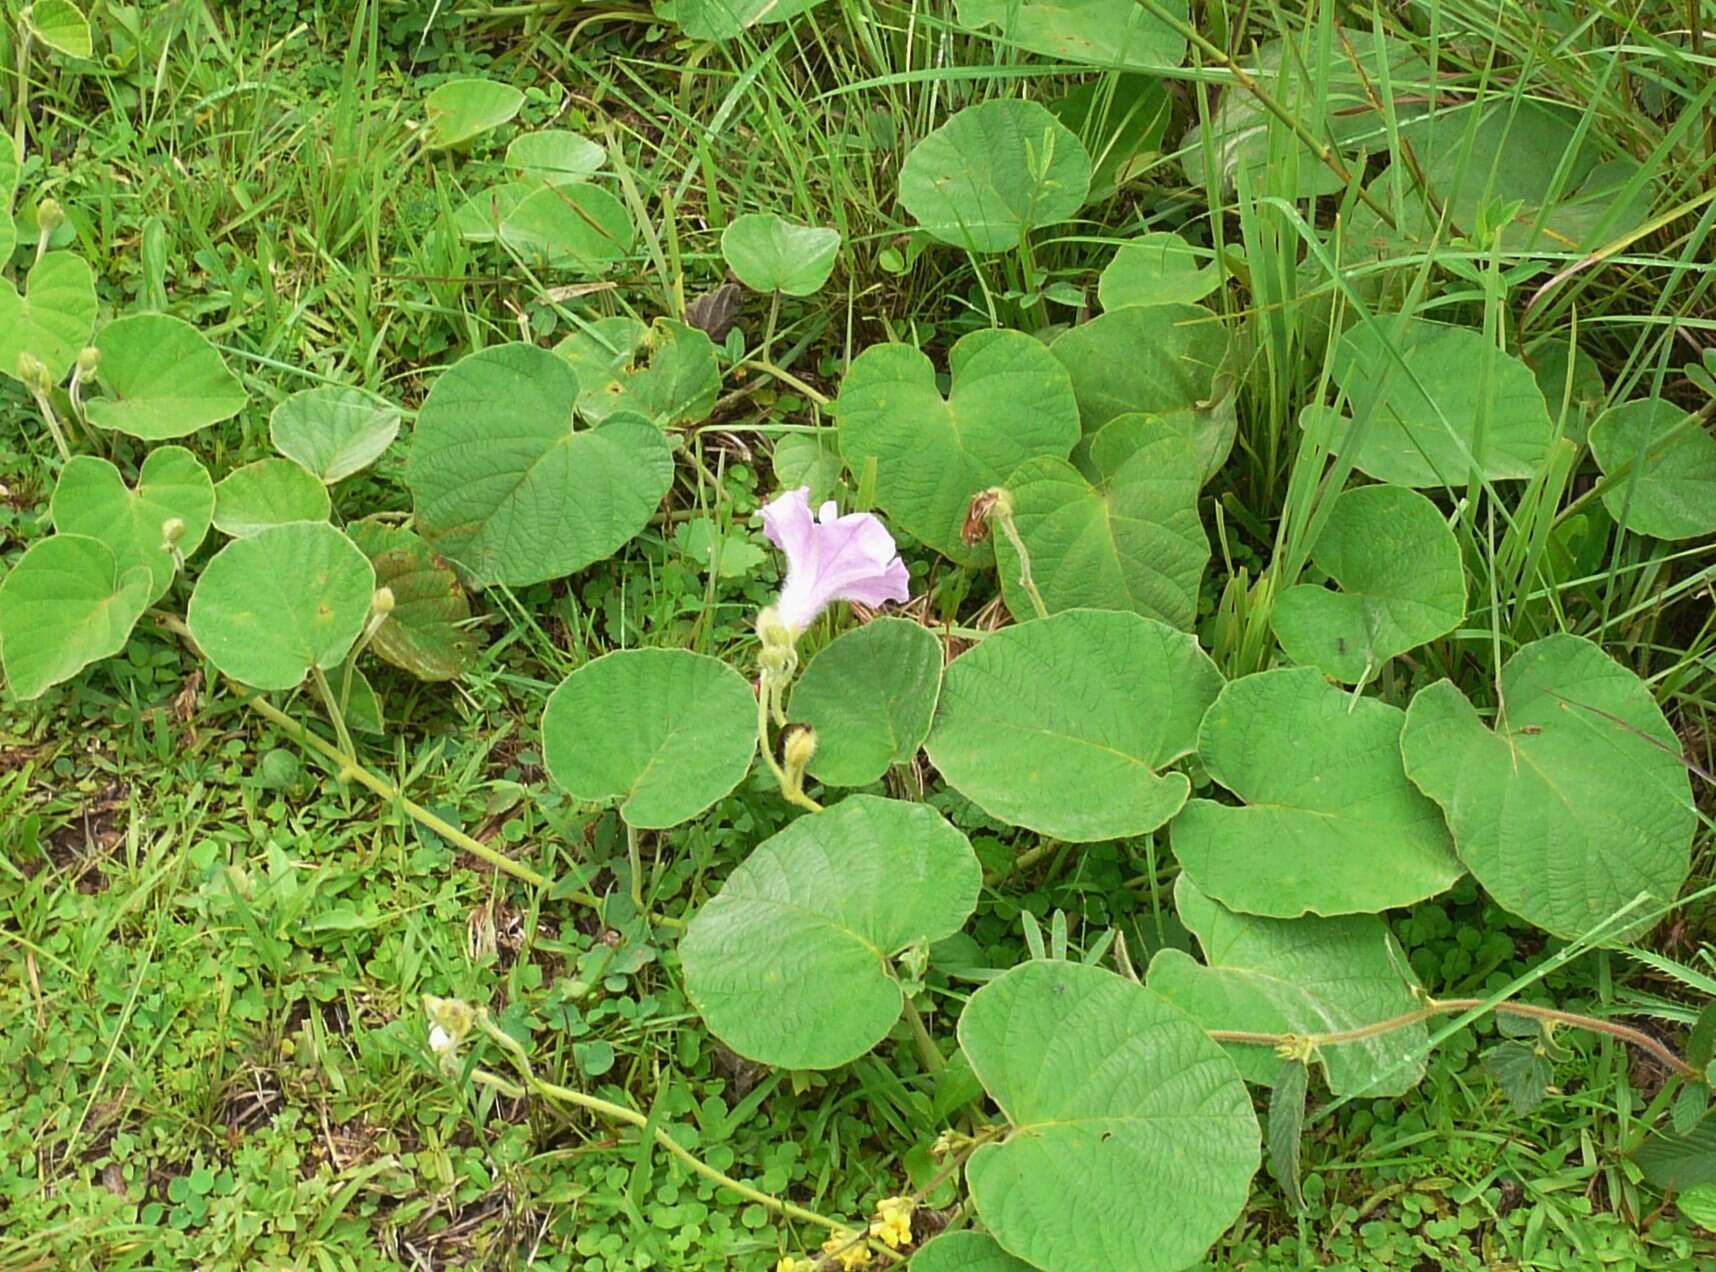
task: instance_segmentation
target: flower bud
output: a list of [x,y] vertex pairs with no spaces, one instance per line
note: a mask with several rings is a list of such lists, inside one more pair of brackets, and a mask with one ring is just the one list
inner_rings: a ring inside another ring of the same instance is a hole
[[792,649],[795,645],[794,634],[781,618],[778,610],[773,605],[763,609],[758,615],[756,624],[760,642],[764,650],[772,652]]
[[43,234],[50,235],[59,229],[65,222],[65,214],[60,204],[51,197],[44,197],[38,203],[36,209],[36,220],[39,231]]
[[87,346],[78,353],[75,364],[77,378],[85,381],[93,379],[98,372],[101,359],[101,353],[99,349],[93,346]]
[[383,586],[376,589],[372,597],[372,613],[384,616],[389,614],[395,609],[396,599],[391,588]]
[[187,527],[183,519],[176,517],[170,517],[163,521],[161,529],[164,550],[170,550],[176,546],[186,533]]
[[39,397],[51,393],[53,386],[53,377],[46,365],[35,355],[26,350],[21,350],[17,356],[16,364],[18,377],[31,393]]
[[817,738],[814,729],[807,725],[794,725],[788,732],[783,744],[783,757],[786,768],[793,773],[801,773],[814,755],[817,747]]
[[456,1067],[458,1049],[475,1024],[476,1012],[469,1004],[456,1000],[424,995],[423,1002],[431,1024],[428,1037],[430,1047],[444,1068],[450,1071]]

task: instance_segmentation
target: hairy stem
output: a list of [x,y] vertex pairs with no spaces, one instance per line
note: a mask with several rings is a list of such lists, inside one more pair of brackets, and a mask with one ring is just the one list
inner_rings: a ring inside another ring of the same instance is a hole
[[1045,603],[1034,581],[1029,553],[1017,529],[1012,516],[1001,504],[997,504],[989,514],[1000,526],[1019,558],[1019,582],[1028,595],[1038,618],[1045,618],[1049,616]]
[[765,682],[759,685],[758,702],[758,747],[763,760],[780,787],[783,797],[789,802],[815,812],[823,811],[823,806],[805,793],[797,784],[793,783],[775,758],[769,732],[769,706],[770,692]]
[[1411,1012],[1352,1029],[1321,1034],[1295,1035],[1233,1030],[1209,1030],[1214,1041],[1279,1047],[1310,1043],[1311,1047],[1334,1046],[1364,1041],[1438,1017],[1490,1009],[1499,1013],[1550,1022],[1612,1036],[1650,1054],[1682,1078],[1703,1082],[1703,1075],[1661,1042],[1642,1031],[1604,1019],[1561,1010],[1508,1001],[1493,1003],[1480,998],[1429,999],[1424,1006]]

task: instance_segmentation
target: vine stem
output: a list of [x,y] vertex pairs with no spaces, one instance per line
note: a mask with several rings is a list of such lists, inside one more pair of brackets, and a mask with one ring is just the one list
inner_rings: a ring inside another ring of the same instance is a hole
[[823,806],[792,783],[774,757],[768,726],[770,693],[766,685],[760,682],[758,696],[758,748],[763,760],[780,787],[784,799],[813,812],[823,812]]
[[1034,580],[1030,556],[1011,514],[1002,503],[996,503],[990,513],[991,517],[997,521],[1019,558],[1019,582],[1028,595],[1038,618],[1043,619],[1050,615]]
[[1649,1053],[1680,1077],[1695,1081],[1705,1080],[1697,1070],[1661,1042],[1642,1031],[1604,1019],[1555,1009],[1508,1001],[1494,1003],[1478,998],[1432,999],[1417,1010],[1352,1029],[1321,1034],[1302,1035],[1278,1034],[1236,1030],[1208,1030],[1210,1037],[1216,1041],[1281,1047],[1307,1043],[1314,1047],[1340,1045],[1364,1041],[1441,1016],[1492,1009],[1499,1013],[1556,1023],[1611,1036]]
[[[368,769],[355,759],[315,734],[254,692],[229,680],[228,685],[242,703],[280,728],[295,740],[339,768],[344,775],[366,787],[379,796],[394,803],[410,817],[440,837],[522,881],[542,888],[549,881],[529,867],[515,861],[455,827],[407,797],[396,784]],[[592,893],[573,893],[571,898],[599,908],[601,903]]]

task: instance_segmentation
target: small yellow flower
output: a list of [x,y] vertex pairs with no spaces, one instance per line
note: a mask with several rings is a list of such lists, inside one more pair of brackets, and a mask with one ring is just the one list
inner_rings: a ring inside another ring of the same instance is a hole
[[845,1272],[852,1272],[871,1263],[873,1255],[858,1233],[845,1229],[835,1229],[829,1239],[823,1243],[822,1250],[833,1258]]
[[890,1197],[882,1200],[877,1206],[877,1218],[870,1223],[870,1233],[885,1243],[891,1249],[899,1249],[912,1243],[912,1215],[916,1204],[908,1197]]
[[815,1263],[808,1260],[800,1260],[791,1256],[785,1256],[780,1259],[775,1266],[774,1272],[815,1272]]

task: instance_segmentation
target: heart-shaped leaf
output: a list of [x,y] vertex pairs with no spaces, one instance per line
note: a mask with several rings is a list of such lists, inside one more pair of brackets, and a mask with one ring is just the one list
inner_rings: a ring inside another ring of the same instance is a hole
[[1160,305],[1123,307],[1068,330],[1053,343],[1052,351],[1070,373],[1085,434],[1092,434],[1119,415],[1140,412],[1163,414],[1209,402],[1214,396],[1217,375],[1229,353],[1229,336],[1214,314],[1200,305]]
[[1652,398],[1625,403],[1606,412],[1591,425],[1589,436],[1592,452],[1605,474],[1604,505],[1617,522],[1638,533],[1669,540],[1696,538],[1716,532],[1716,442],[1701,420],[1667,400]]
[[512,86],[478,78],[465,78],[446,82],[434,89],[424,101],[426,122],[425,145],[433,149],[458,145],[511,120],[524,104],[524,94]]
[[214,487],[204,467],[189,451],[173,445],[152,450],[143,462],[135,489],[127,487],[118,469],[105,459],[83,455],[73,456],[63,467],[50,504],[54,525],[59,533],[97,538],[114,554],[120,578],[137,566],[145,567],[152,578],[147,601],[152,604],[165,596],[178,569],[166,547],[165,524],[176,518],[183,526],[175,546],[187,558],[198,550],[210,527],[214,504]]
[[87,59],[93,55],[93,41],[91,27],[85,15],[72,0],[33,0],[24,10],[25,19],[38,40],[50,48],[69,57]]
[[215,488],[214,527],[232,537],[248,537],[264,529],[293,522],[328,521],[332,505],[326,488],[315,475],[290,459],[268,457],[240,467],[221,480]]
[[526,181],[537,181],[558,185],[581,181],[606,165],[607,153],[600,145],[577,132],[559,129],[546,129],[517,136],[509,143],[506,153],[506,165]]
[[706,333],[673,320],[658,318],[649,326],[628,317],[602,318],[562,340],[555,350],[573,366],[580,384],[579,414],[598,423],[619,411],[639,415],[663,427],[696,423],[707,417],[717,401],[721,378],[714,347]]
[[829,228],[798,225],[772,213],[747,213],[736,218],[722,231],[721,252],[730,270],[747,287],[756,292],[808,296],[821,289],[832,271],[841,241],[839,231]]
[[793,689],[791,717],[814,728],[818,744],[807,770],[817,779],[834,786],[863,786],[880,779],[892,765],[909,761],[918,751],[928,734],[940,687],[943,658],[941,642],[920,624],[905,619],[882,617],[838,637],[810,660]]
[[663,19],[677,23],[684,34],[692,39],[722,41],[734,38],[750,27],[761,24],[783,22],[818,5],[822,0],[654,0],[654,10]]
[[94,343],[100,353],[99,380],[112,396],[90,400],[86,406],[90,420],[97,425],[151,441],[177,438],[236,415],[249,400],[241,383],[228,369],[218,350],[189,323],[166,315],[149,313],[121,317],[103,326]]
[[1601,368],[1592,355],[1563,337],[1544,336],[1525,348],[1524,355],[1546,400],[1552,417],[1558,419],[1560,436],[1581,444],[1586,440],[1590,424],[1603,412],[1607,403],[1607,389]]
[[689,997],[713,1033],[744,1057],[795,1069],[828,1069],[847,1063],[873,1048],[900,1018],[903,998],[888,959],[912,944],[942,939],[958,931],[976,906],[982,870],[965,836],[927,806],[855,794],[823,812],[799,819],[758,846],[690,923],[679,948]]
[[[1678,739],[1646,686],[1635,675],[1584,638],[1560,633],[1523,646],[1500,672],[1500,709],[1491,728],[1452,682],[1441,680],[1417,693],[1408,711],[1402,746],[1408,776],[1443,809],[1463,864],[1500,905],[1559,937],[1581,938],[1629,906],[1635,918],[1650,905],[1634,906],[1641,893],[1661,904],[1675,897],[1688,872],[1690,840],[1698,821]],[[1605,943],[1618,943],[1640,931],[1638,922],[1609,925]]]
[[956,561],[973,559],[960,534],[972,499],[984,490],[1002,484],[1022,462],[1040,456],[1065,457],[1078,439],[1078,412],[1069,376],[1041,343],[1020,332],[997,330],[967,334],[950,351],[951,390],[944,400],[929,358],[905,344],[873,345],[851,363],[836,403],[841,450],[848,465],[859,475],[875,463],[877,501],[900,528]]
[[[1205,1028],[1272,1034],[1310,1035],[1347,1031],[1408,1015],[1422,1006],[1405,961],[1382,919],[1369,915],[1283,920],[1236,914],[1204,895],[1183,874],[1175,884],[1175,902],[1181,921],[1196,936],[1207,963],[1201,964],[1179,949],[1163,949],[1152,958],[1147,975],[1148,987],[1184,1009]],[[1335,1095],[1396,1096],[1410,1090],[1423,1076],[1429,1031],[1421,1021],[1352,1043],[1320,1047],[1315,1054]],[[1236,1043],[1227,1047],[1247,1081],[1269,1086],[1280,1071],[1280,1058],[1270,1046]]]
[[1208,800],[1191,800],[1172,824],[1173,849],[1185,873],[1204,893],[1243,913],[1289,918],[1310,912],[1322,915],[1370,913],[1407,905],[1446,890],[1463,874],[1440,811],[1407,780],[1398,747],[1406,713],[1375,698],[1354,697],[1328,683],[1317,668],[1270,670],[1227,683],[1203,719],[1197,752],[1210,778],[1247,802],[1240,808]]
[[[1058,60],[1113,69],[1158,70],[1177,66],[1185,55],[1185,38],[1159,17],[1130,0],[958,0],[958,23],[968,29],[997,28],[1001,41]],[[1184,0],[1168,0],[1162,7],[1182,21],[1187,17]]]
[[1419,165],[1393,164],[1370,185],[1371,197],[1395,211],[1396,227],[1388,228],[1365,204],[1355,206],[1347,241],[1380,257],[1420,254],[1433,242],[1447,243],[1456,233],[1470,235],[1494,220],[1495,209],[1510,209],[1513,215],[1495,227],[1498,249],[1507,254],[1575,253],[1608,244],[1646,222],[1655,203],[1655,182],[1638,161],[1623,153],[1604,153],[1602,130],[1590,129],[1579,107],[1509,97],[1420,110],[1409,135]]
[[1093,433],[1086,435],[1074,452],[1072,462],[1094,483],[1101,484],[1108,473],[1115,473],[1132,456],[1172,437],[1191,447],[1201,463],[1201,482],[1206,483],[1225,465],[1237,433],[1235,394],[1229,391],[1212,403],[1161,413],[1130,413],[1115,416]]
[[198,581],[187,612],[189,628],[198,646],[223,674],[260,690],[284,690],[296,687],[313,667],[332,668],[341,662],[361,632],[368,617],[375,588],[375,573],[361,551],[341,532],[325,522],[303,521],[263,529],[248,537],[232,540],[208,562]]
[[542,724],[545,763],[555,782],[577,799],[591,802],[620,801],[620,815],[634,828],[665,828],[692,819],[733,790],[749,768],[756,749],[756,703],[748,683],[723,661],[677,649],[641,649],[612,652],[574,671],[548,698]]
[[270,439],[277,451],[331,485],[368,467],[384,452],[398,434],[401,413],[392,403],[358,388],[329,385],[299,391],[275,407],[270,416]]
[[20,355],[28,353],[44,364],[56,382],[64,378],[79,351],[88,343],[98,312],[92,269],[81,258],[70,252],[56,251],[45,254],[30,271],[23,297],[8,282],[0,278],[0,373],[18,380]]
[[1105,312],[1129,306],[1165,304],[1196,304],[1221,287],[1222,271],[1217,265],[1210,264],[1179,235],[1166,232],[1147,234],[1121,245],[1099,278],[1097,295]]
[[452,213],[452,222],[462,239],[472,242],[494,242],[500,240],[505,221],[524,200],[540,188],[540,182],[500,182],[471,196]]
[[13,695],[24,700],[36,699],[51,686],[71,678],[89,664],[118,653],[125,646],[134,625],[149,604],[152,581],[149,569],[137,565],[121,571],[113,552],[102,541],[82,535],[60,533],[32,544],[0,583],[0,655]]
[[1074,610],[997,631],[951,663],[945,675],[940,705],[926,748],[947,782],[995,818],[1065,841],[1089,842],[1144,834],[1162,825],[1185,804],[1191,784],[1184,774],[1160,770],[1195,747],[1198,723],[1221,688],[1222,676],[1190,635],[1132,613]]
[[1003,1141],[978,1146],[966,1164],[967,1181],[980,1218],[1003,1248],[1046,1272],[1175,1272],[1199,1260],[1244,1207],[1261,1155],[1261,1133],[1246,1087],[1232,1061],[1185,1012],[1149,990],[1099,967],[1060,961],[1031,961],[1015,967],[973,993],[958,1024],[960,1047],[1011,1127]]
[[636,235],[630,216],[615,197],[599,187],[581,181],[547,186],[525,196],[507,211],[500,226],[500,239],[527,259],[554,269],[580,271],[594,276],[626,258]]
[[1439,510],[1427,498],[1403,487],[1373,484],[1342,492],[1312,550],[1312,561],[1340,587],[1338,592],[1316,584],[1296,584],[1277,597],[1269,620],[1282,647],[1294,661],[1314,666],[1336,679],[1351,684],[1369,681],[1392,658],[1453,631],[1466,616],[1466,585],[1459,545]]
[[1021,99],[998,99],[965,108],[919,142],[908,155],[900,171],[899,196],[906,209],[931,236],[952,245],[986,253],[1014,249],[1030,229],[1067,220],[1083,205],[1091,179],[1090,159],[1079,140],[1042,105]]
[[369,559],[376,575],[377,588],[387,588],[393,593],[395,605],[375,633],[369,648],[384,660],[424,681],[452,680],[467,670],[475,656],[475,641],[467,626],[470,615],[469,601],[452,567],[415,533],[403,528],[366,521],[350,525],[348,534]]
[[[1341,39],[1332,28],[1312,24],[1297,48],[1278,40],[1265,44],[1244,63],[1247,73],[1315,137],[1331,141],[1339,154],[1353,155],[1390,148],[1389,117],[1378,105],[1391,93],[1394,125],[1415,146],[1422,145],[1414,128],[1434,95],[1432,70],[1410,43],[1355,32]],[[1260,95],[1231,80],[1206,128],[1195,124],[1185,136],[1180,153],[1191,184],[1204,187],[1213,173],[1219,189],[1232,190],[1243,169],[1252,187],[1304,198],[1341,191],[1344,182],[1264,104]]]
[[1301,415],[1302,426],[1322,443],[1380,481],[1406,486],[1465,489],[1474,476],[1486,481],[1533,477],[1543,464],[1554,429],[1533,372],[1522,361],[1501,352],[1478,330],[1394,314],[1346,331],[1335,351],[1332,376],[1349,398],[1351,418],[1314,406]]
[[[1127,610],[1185,629],[1192,625],[1209,548],[1196,504],[1204,470],[1199,456],[1183,438],[1168,435],[1135,452],[1098,484],[1091,484],[1072,464],[1057,458],[1040,458],[1019,466],[1005,483],[1014,498],[1014,522],[1030,557],[1032,576],[1049,612],[1078,608]],[[994,541],[1007,608],[1017,620],[1033,615],[1035,606],[1022,584],[1018,553],[1003,534]]]
[[597,429],[574,430],[573,413],[579,394],[578,377],[564,359],[530,345],[515,343],[491,347],[463,358],[438,378],[419,412],[405,475],[416,505],[419,533],[479,584],[521,586],[566,575],[613,554],[644,527],[672,482],[672,458],[667,439],[656,426],[634,416],[614,416]]
[[911,1272],[1032,1272],[1031,1266],[1007,1253],[992,1237],[968,1230],[946,1232],[928,1242],[910,1259]]

